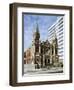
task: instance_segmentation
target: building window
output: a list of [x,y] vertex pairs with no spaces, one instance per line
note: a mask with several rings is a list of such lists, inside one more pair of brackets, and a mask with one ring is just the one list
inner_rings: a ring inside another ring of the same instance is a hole
[[61,53],[63,53],[63,51],[58,52]]
[[59,32],[63,31],[63,28],[59,30]]
[[48,64],[50,64],[50,59],[48,59]]
[[63,36],[62,36],[57,39],[59,39],[63,38]]
[[59,21],[59,22],[63,20],[63,19],[62,17]]
[[59,47],[63,46],[63,43],[62,43],[57,46]]
[[64,41],[62,40],[60,40],[59,43]]
[[62,21],[58,24],[59,27],[62,23],[63,25],[63,21]]
[[60,28],[59,29],[64,26],[62,25],[58,27]]
[[54,28],[52,29],[51,29],[49,33],[51,33],[56,29]]
[[63,34],[63,32],[61,32],[60,34],[59,32],[59,36]]
[[47,65],[47,62],[45,58],[45,65]]
[[63,57],[65,55],[61,54],[63,55],[59,55],[59,57]]

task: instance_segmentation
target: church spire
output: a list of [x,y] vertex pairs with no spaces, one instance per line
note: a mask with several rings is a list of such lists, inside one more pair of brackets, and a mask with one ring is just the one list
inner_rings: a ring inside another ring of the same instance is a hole
[[39,39],[40,38],[39,27],[37,22],[36,21],[35,30],[34,28],[33,38],[35,39]]
[[55,29],[54,32],[54,37],[57,38]]
[[36,32],[39,33],[39,30],[38,23],[36,23]]
[[53,39],[57,39],[56,30],[54,30],[53,37]]
[[38,23],[36,23],[36,37],[39,38],[40,38],[39,27],[38,28]]

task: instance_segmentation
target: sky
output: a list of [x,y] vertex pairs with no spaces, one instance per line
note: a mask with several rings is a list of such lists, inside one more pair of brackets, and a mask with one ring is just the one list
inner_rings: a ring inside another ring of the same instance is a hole
[[40,39],[41,41],[45,41],[47,39],[48,33],[48,28],[58,19],[56,18],[60,16],[50,15],[40,15],[28,14],[24,14],[24,51],[25,51],[32,45],[33,35],[33,34],[36,30],[37,23],[38,25],[38,26],[40,34]]

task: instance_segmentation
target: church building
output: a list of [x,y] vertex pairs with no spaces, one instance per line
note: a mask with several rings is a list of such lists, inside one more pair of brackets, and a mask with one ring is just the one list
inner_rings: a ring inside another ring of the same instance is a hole
[[[33,38],[32,45],[25,53],[25,64],[28,64],[28,62],[31,63],[35,65],[35,69],[46,68],[52,66],[58,66],[59,64],[58,48],[58,44],[56,35],[54,32],[54,39],[53,37],[52,42],[51,44],[48,40],[44,41],[41,41],[40,38],[40,34],[38,25],[37,24],[36,30],[33,34]],[[28,53],[30,54],[27,54]]]

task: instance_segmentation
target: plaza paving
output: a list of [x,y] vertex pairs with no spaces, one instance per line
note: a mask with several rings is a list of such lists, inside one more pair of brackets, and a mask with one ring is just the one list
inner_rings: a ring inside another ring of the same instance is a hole
[[58,73],[62,73],[63,72],[63,68],[61,67],[52,67],[48,69],[46,68],[35,69],[34,66],[35,65],[26,65],[28,66],[24,66],[24,75],[30,75],[43,74],[47,74]]

